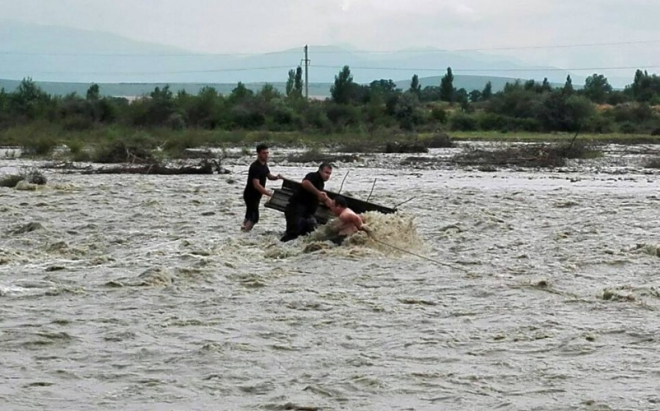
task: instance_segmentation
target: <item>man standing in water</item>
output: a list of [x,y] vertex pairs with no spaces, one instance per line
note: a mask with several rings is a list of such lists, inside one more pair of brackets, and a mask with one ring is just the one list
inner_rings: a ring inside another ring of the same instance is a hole
[[286,226],[286,231],[280,241],[285,242],[293,240],[299,236],[308,234],[316,229],[317,223],[314,215],[319,206],[319,202],[325,203],[329,201],[327,194],[323,191],[325,182],[328,181],[332,173],[332,166],[328,163],[322,163],[317,171],[307,174],[303,180],[300,188],[291,197],[285,210]]
[[267,163],[269,156],[269,149],[267,145],[263,144],[259,144],[256,149],[257,153],[257,158],[251,165],[249,169],[247,182],[243,196],[246,206],[246,214],[241,229],[243,231],[249,231],[259,222],[259,207],[262,195],[272,196],[272,192],[265,189],[266,179],[272,180],[285,179],[282,175],[276,176],[270,173]]
[[336,234],[330,239],[335,244],[340,245],[348,237],[361,230],[369,233],[370,231],[368,226],[366,225],[361,217],[348,207],[346,199],[341,196],[335,196],[334,201],[329,200],[327,204],[335,215],[338,216],[339,223]]

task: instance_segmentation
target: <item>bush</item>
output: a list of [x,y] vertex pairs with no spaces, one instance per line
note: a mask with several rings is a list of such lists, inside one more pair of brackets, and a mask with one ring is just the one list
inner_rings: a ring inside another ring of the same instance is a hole
[[31,171],[25,175],[25,179],[28,183],[38,185],[46,185],[47,183],[47,179],[44,174],[40,171],[38,170],[33,170]]
[[600,115],[596,115],[585,125],[584,130],[602,134],[607,133],[611,133],[615,131],[616,125],[612,118]]
[[410,143],[405,143],[394,142],[390,143],[387,143],[385,149],[385,153],[428,153],[428,147],[423,144],[418,142]]
[[166,122],[166,126],[171,129],[177,131],[181,131],[185,129],[186,127],[186,123],[183,115],[182,114],[177,112],[178,113],[172,113],[168,118]]
[[431,118],[441,123],[442,124],[446,124],[448,117],[447,112],[443,108],[437,107],[433,107],[431,111]]
[[75,116],[70,116],[65,119],[62,124],[63,129],[67,131],[83,131],[92,129],[94,126],[94,121],[90,118],[86,116],[80,115],[73,115]]
[[581,142],[577,141],[571,145],[570,143],[554,144],[545,144],[523,145],[516,147],[507,147],[503,149],[495,150],[485,150],[468,148],[462,153],[454,156],[453,161],[458,164],[476,166],[482,166],[486,165],[491,166],[512,166],[527,167],[550,168],[564,166],[567,158],[593,158],[599,156],[601,152]]
[[450,124],[450,129],[453,131],[476,131],[478,128],[478,122],[475,116],[467,114],[461,113],[456,113],[451,117]]
[[235,106],[231,111],[231,115],[232,123],[236,125],[237,127],[247,129],[253,129],[258,128],[264,125],[266,120],[264,114],[260,112],[256,109],[243,105],[239,106]]
[[455,146],[455,145],[451,138],[448,134],[444,133],[436,133],[430,140],[428,144],[428,148],[450,148]]
[[492,113],[484,113],[478,117],[478,122],[480,130],[489,131],[496,131],[509,130],[509,120],[507,117]]
[[66,144],[70,151],[73,156],[77,155],[81,153],[85,147],[85,144],[82,140],[78,139],[74,139],[67,142],[67,144]]
[[24,149],[28,152],[41,156],[49,154],[58,143],[54,138],[50,136],[45,135],[32,139],[28,139],[24,144]]
[[634,123],[629,121],[626,121],[619,124],[619,130],[621,133],[628,134],[636,134],[639,132],[639,128],[637,124]]
[[126,162],[135,163],[146,163],[153,162],[154,159],[150,151],[153,147],[148,148],[135,142],[128,143],[120,140],[104,144],[97,148],[92,159],[94,162],[101,163],[122,163]]
[[384,152],[384,147],[380,144],[375,143],[372,141],[360,141],[356,140],[340,145],[337,149],[338,152],[349,153],[380,153]]
[[354,107],[346,105],[332,104],[328,104],[326,114],[328,119],[335,125],[340,127],[344,127],[349,126],[354,124],[358,121],[359,117],[359,110]]

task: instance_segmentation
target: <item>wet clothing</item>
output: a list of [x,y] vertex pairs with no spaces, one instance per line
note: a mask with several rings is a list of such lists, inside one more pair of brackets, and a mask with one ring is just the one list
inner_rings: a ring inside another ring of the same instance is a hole
[[261,184],[265,189],[267,177],[271,173],[267,165],[268,164],[263,164],[256,159],[251,165],[249,169],[247,182],[243,196],[246,206],[245,220],[250,221],[255,225],[259,219],[259,207],[262,195],[254,186],[253,181],[254,179],[258,179]]
[[[318,198],[312,193],[301,186],[291,197],[288,204],[294,204],[299,211],[307,216],[313,216],[318,208],[319,204]],[[306,175],[303,181],[308,180],[317,190],[322,191],[324,188],[324,182],[319,172],[313,172]]]
[[257,224],[259,220],[259,210],[261,195],[257,197],[249,197],[244,194],[244,199],[246,206],[245,220],[254,223],[252,224]]
[[[313,231],[317,228],[318,224],[314,216],[319,206],[319,200],[315,195],[301,186],[291,197],[285,210],[286,226],[286,230],[285,235],[280,239],[283,243],[294,239],[302,235],[305,235]],[[316,189],[320,191],[324,189],[324,182],[319,172],[314,172],[306,175],[304,179],[310,181]]]
[[330,241],[339,246],[343,243],[343,241],[349,236],[345,235],[342,235],[337,233],[329,238]]
[[318,223],[313,215],[309,216],[304,214],[304,210],[297,206],[290,203],[285,210],[286,226],[286,231],[284,235],[281,239],[282,243],[293,240],[300,236],[303,236],[312,232],[318,227]]

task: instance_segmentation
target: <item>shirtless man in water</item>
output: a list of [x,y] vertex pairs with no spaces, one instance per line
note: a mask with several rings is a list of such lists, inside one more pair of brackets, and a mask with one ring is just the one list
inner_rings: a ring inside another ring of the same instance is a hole
[[337,217],[338,215],[339,223],[337,234],[330,240],[339,246],[348,237],[361,230],[368,233],[369,229],[361,217],[348,207],[346,199],[341,196],[337,196],[332,200],[328,200],[326,204]]

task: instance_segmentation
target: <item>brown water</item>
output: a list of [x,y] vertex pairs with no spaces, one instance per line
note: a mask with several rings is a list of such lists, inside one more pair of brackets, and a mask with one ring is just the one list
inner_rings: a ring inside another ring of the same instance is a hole
[[[49,186],[31,191],[0,188],[0,409],[153,410],[274,410],[297,409],[348,410],[528,409],[651,410],[660,408],[659,330],[660,284],[659,177],[612,157],[609,163],[574,163],[564,173],[403,169],[383,160],[378,168],[353,166],[343,191],[365,199],[378,178],[372,201],[389,206],[417,197],[402,207],[401,216],[368,216],[378,242],[360,237],[339,248],[309,239],[278,243],[285,222],[281,213],[262,208],[262,220],[249,235],[239,231],[244,212],[241,196],[248,159],[236,160],[231,176],[89,176],[48,172]],[[271,166],[271,170],[300,179],[310,168]],[[339,168],[326,188],[337,191],[346,168]],[[436,260],[442,265],[395,250],[384,243]],[[21,168],[27,163],[7,160],[0,167]]]

